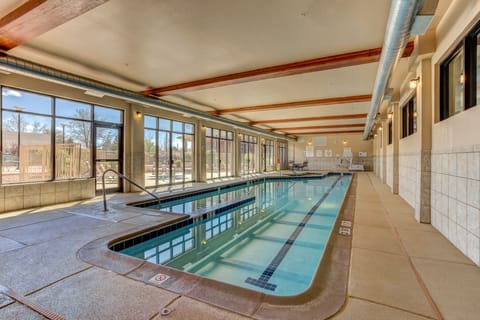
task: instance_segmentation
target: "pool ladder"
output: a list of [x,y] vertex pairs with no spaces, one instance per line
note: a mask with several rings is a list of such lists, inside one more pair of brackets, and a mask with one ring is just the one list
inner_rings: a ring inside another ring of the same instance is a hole
[[160,198],[156,195],[134,181],[126,176],[111,168],[106,170],[105,170],[102,175],[102,188],[103,198],[104,212],[108,212],[106,196],[105,180],[105,176],[107,172],[111,172],[115,173],[118,177],[127,181],[143,191],[147,193],[153,197],[160,202]]

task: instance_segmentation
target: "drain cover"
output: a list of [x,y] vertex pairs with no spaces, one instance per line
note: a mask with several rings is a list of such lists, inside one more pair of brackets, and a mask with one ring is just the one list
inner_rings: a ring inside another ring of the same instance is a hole
[[167,308],[163,308],[160,313],[162,315],[160,316],[165,316],[169,315],[172,311],[171,309]]

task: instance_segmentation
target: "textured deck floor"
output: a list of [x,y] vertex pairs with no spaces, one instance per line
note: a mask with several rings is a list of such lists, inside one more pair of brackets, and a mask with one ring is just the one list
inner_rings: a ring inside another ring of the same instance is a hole
[[[132,210],[116,210],[114,204],[134,200],[138,195],[118,195],[109,200],[113,208],[106,217],[102,212],[100,199],[78,203],[0,215],[0,283],[7,286],[36,303],[69,319],[245,319],[243,316],[121,276],[90,265],[77,258],[78,249],[94,239],[135,228],[145,223],[161,222],[169,217],[158,215],[144,215]],[[373,174],[360,173],[358,179],[348,303],[335,319],[433,319],[441,317],[445,319],[478,319],[480,315],[480,269],[476,266],[430,225],[418,224],[413,217],[413,210],[400,198],[391,194],[388,190]],[[0,319],[45,319],[40,315],[18,303],[0,294]],[[161,315],[163,308],[168,308],[172,312],[167,315]]]
[[480,319],[480,305],[477,300],[480,295],[480,268],[467,258],[436,230],[430,225],[416,223],[413,210],[403,199],[390,193],[389,189],[372,174],[359,174],[357,185],[357,192],[349,287],[349,299],[342,312],[337,315],[334,319],[406,319]]

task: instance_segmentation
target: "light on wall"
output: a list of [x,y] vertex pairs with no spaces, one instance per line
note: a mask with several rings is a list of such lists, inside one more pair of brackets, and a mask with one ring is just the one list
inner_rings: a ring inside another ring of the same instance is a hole
[[346,140],[344,140],[342,141],[343,145],[345,145],[349,142]]
[[392,113],[390,113],[387,115],[388,119],[392,119],[393,116]]
[[139,111],[136,111],[135,116],[137,119],[141,119],[142,115],[143,114]]
[[459,81],[461,84],[464,84],[465,80],[465,76],[463,72],[460,76]]
[[418,76],[417,78],[411,79],[409,82],[409,88],[411,89],[415,89],[417,86],[420,80],[420,79]]

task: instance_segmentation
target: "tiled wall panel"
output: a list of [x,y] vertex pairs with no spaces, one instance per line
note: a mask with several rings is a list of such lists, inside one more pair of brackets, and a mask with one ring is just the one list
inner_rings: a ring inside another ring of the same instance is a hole
[[432,225],[446,237],[458,248],[478,265],[480,265],[480,145],[460,149],[432,152],[432,159],[431,211]]
[[87,199],[91,198],[95,196],[95,179],[88,179],[84,180],[78,180],[62,181],[38,183],[21,185],[5,185],[0,187],[0,212],[24,209],[72,201]]

